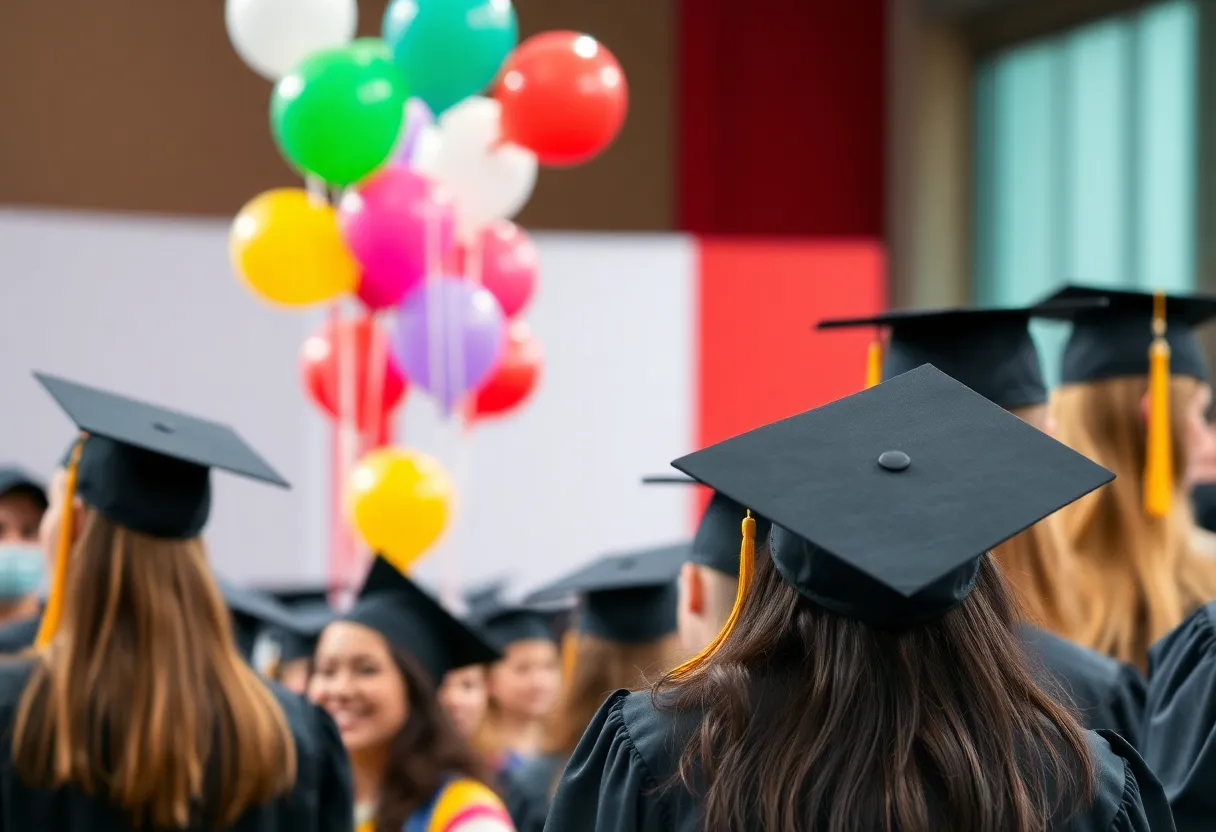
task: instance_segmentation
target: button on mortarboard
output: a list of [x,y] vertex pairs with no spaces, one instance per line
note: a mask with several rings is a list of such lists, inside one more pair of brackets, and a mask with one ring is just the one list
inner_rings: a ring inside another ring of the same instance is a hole
[[643,643],[656,640],[676,631],[676,578],[682,565],[690,556],[690,544],[683,543],[606,556],[524,598],[527,603],[544,603],[562,600],[572,595],[581,596],[576,629],[583,633],[619,643]]
[[106,517],[129,528],[160,538],[181,539],[198,536],[208,519],[211,498],[210,469],[216,468],[286,488],[289,483],[231,428],[220,423],[193,416],[45,374],[35,373],[35,377],[82,432],[88,434],[79,461],[76,492],[84,502]]
[[[933,367],[923,366],[855,395],[732,438],[672,462],[676,468],[774,522],[769,544],[773,561],[787,583],[812,600],[839,613],[884,626],[905,626],[944,614],[970,592],[981,556],[993,547],[1113,478],[1111,473],[1029,425]],[[875,461],[895,449],[914,462],[894,475]]]
[[[1073,328],[1062,356],[1061,379],[1062,383],[1081,383],[1126,376],[1143,376],[1149,374],[1149,348],[1153,338],[1154,292],[1109,289],[1097,287],[1065,286],[1044,302],[1101,298],[1107,299],[1107,306],[1060,317],[1072,320]],[[1188,295],[1165,295],[1165,337],[1170,349],[1169,369],[1171,375],[1188,376],[1201,380],[1207,380],[1209,370],[1202,350],[1192,330],[1216,317],[1216,295]]]
[[[740,564],[741,524],[747,512],[746,507],[715,491],[700,519],[691,546],[689,560],[732,577],[738,577]],[[697,481],[686,476],[672,475],[651,475],[641,478],[644,485],[701,485]],[[767,539],[771,525],[768,520],[752,512],[756,522],[755,539],[760,544]]]
[[375,560],[353,607],[341,618],[376,630],[391,644],[413,655],[437,686],[448,671],[475,664],[484,664],[499,660],[502,656],[476,632],[447,611],[440,603],[379,555]]
[[864,318],[824,320],[816,326],[821,330],[870,326],[888,328],[890,333],[882,363],[881,378],[888,379],[929,363],[1007,410],[1046,403],[1047,395],[1038,353],[1028,328],[1028,322],[1035,317],[1057,318],[1104,306],[1104,298],[1088,297],[1026,307],[978,308],[949,308],[922,310],[898,310]]

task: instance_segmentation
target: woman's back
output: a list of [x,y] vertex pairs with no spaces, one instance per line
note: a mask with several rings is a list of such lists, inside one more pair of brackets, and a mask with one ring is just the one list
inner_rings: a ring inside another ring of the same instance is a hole
[[[225,828],[231,832],[314,832],[345,832],[353,827],[353,810],[349,766],[334,723],[321,710],[276,685],[269,686],[285,716],[295,744],[297,774],[294,788],[267,804],[248,808],[236,823]],[[13,763],[11,742],[0,743],[0,830],[54,832],[134,832],[137,828],[125,811],[100,796],[90,795],[73,785],[51,791],[26,785]],[[22,694],[33,673],[34,661],[26,660],[0,664],[0,735],[10,738]],[[201,832],[208,828],[200,823],[185,829]],[[144,825],[143,832],[160,832]],[[208,781],[219,773],[207,771]]]
[[[655,708],[651,693],[619,691],[601,708],[571,760],[553,803],[545,829],[549,832],[581,830],[637,830],[641,832],[704,832],[704,800],[682,784],[679,773],[681,752],[695,736],[703,716],[695,711],[673,711]],[[1054,819],[1046,832],[1155,832],[1174,829],[1163,791],[1136,752],[1116,734],[1107,731],[1086,733],[1097,776],[1092,804],[1071,818]],[[940,815],[943,793],[926,794],[931,829],[947,829]],[[829,829],[825,818],[803,827],[809,832]],[[744,829],[764,828],[754,819]],[[856,832],[887,832],[881,828],[872,830],[856,827]],[[1057,783],[1049,783],[1049,790],[1059,788]]]

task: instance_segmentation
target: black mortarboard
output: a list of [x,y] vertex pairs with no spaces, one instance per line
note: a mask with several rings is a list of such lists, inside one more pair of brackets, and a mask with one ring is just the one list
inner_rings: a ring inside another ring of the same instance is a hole
[[295,624],[288,609],[270,595],[259,590],[237,584],[221,578],[216,581],[231,614],[235,639],[239,650],[251,662],[254,657],[254,649],[260,634],[269,628],[291,629]]
[[[1061,367],[1061,383],[1081,383],[1125,376],[1147,376],[1150,369],[1150,346],[1154,338],[1153,322],[1157,292],[1067,286],[1050,296],[1049,302],[1099,297],[1108,299],[1107,307],[1079,312],[1071,317],[1073,328],[1064,350]],[[1203,352],[1193,333],[1193,328],[1216,317],[1216,295],[1162,295],[1164,302],[1165,339],[1170,348],[1169,369],[1171,375],[1189,376],[1206,381],[1208,372]]]
[[497,605],[485,607],[469,616],[469,621],[499,649],[504,650],[510,645],[517,642],[539,640],[556,641],[558,614],[554,611],[541,610],[526,605],[506,603],[500,600]]
[[981,556],[993,547],[1113,478],[1112,474],[928,364],[849,397],[727,440],[672,462],[674,467],[774,521],[768,544],[773,562],[785,581],[809,599],[834,612],[882,627],[906,627],[941,616],[963,600],[974,586]]
[[0,497],[13,493],[19,493],[27,495],[40,505],[44,511],[49,503],[45,487],[37,478],[17,466],[2,466],[0,470]]
[[412,654],[430,676],[432,682],[437,686],[448,671],[475,664],[491,663],[502,656],[477,633],[450,613],[435,599],[381,557],[377,557],[352,608],[341,619],[366,626],[379,632],[391,644]]
[[[690,550],[689,560],[733,577],[738,577],[740,562],[741,526],[746,513],[746,508],[723,494],[714,492],[700,519]],[[643,484],[699,485],[695,479],[666,475],[651,475],[643,478]],[[762,542],[767,539],[771,526],[768,520],[753,514],[756,521],[755,540]]]
[[467,616],[476,617],[499,606],[502,600],[502,596],[507,584],[506,579],[499,578],[465,591],[462,598],[465,602]]
[[1012,409],[1044,404],[1047,400],[1047,388],[1043,380],[1039,355],[1028,328],[1029,319],[1036,317],[1058,317],[1103,305],[1102,298],[1087,298],[1050,305],[1003,308],[953,308],[893,311],[865,318],[824,320],[817,325],[819,330],[870,326],[889,328],[889,336],[882,362],[880,379],[888,379],[929,363],[1002,407]]
[[207,521],[211,503],[210,468],[217,468],[287,488],[289,484],[230,427],[37,372],[35,376],[81,431],[89,435],[81,449],[75,491],[85,503],[116,523],[158,538],[183,539],[198,536]]
[[677,624],[677,594],[675,581],[682,564],[689,559],[690,544],[684,543],[607,556],[548,586],[536,591],[525,599],[530,603],[548,603],[573,595],[581,596],[575,629],[585,634],[623,643],[643,643],[653,641],[675,632]]
[[[300,600],[286,608],[291,623],[289,627],[281,624],[269,626],[259,634],[257,644],[253,652],[255,668],[270,675],[269,670],[289,662],[312,657],[321,631],[338,616],[325,600],[324,594],[317,600]],[[266,652],[266,656],[259,656],[260,649]]]

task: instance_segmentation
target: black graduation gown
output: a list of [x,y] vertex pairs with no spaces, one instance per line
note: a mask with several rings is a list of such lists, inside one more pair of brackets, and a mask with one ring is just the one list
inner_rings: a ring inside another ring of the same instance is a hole
[[[601,707],[567,765],[550,810],[545,832],[701,832],[702,818],[699,801],[678,783],[667,789],[659,789],[677,772],[679,756],[696,726],[696,716],[655,711],[649,692],[618,691]],[[1132,747],[1114,733],[1088,732],[1099,777],[1093,806],[1064,825],[1051,826],[1047,832],[1174,832],[1163,789]]]
[[555,781],[564,766],[566,758],[558,755],[543,755],[531,759],[503,776],[503,785],[506,807],[517,832],[543,832],[548,813]]
[[1142,753],[1162,783],[1174,813],[1179,832],[1210,832],[1216,828],[1216,604],[1215,600],[1201,607],[1149,650],[1149,672],[1144,741]]
[[28,618],[19,620],[0,626],[0,655],[16,654],[34,645],[41,620],[41,614]]
[[1085,727],[1093,730],[1104,729],[1116,732],[1135,748],[1140,750],[1146,693],[1145,680],[1136,668],[1093,650],[1083,647],[1044,630],[1023,624],[1021,631],[1022,641],[1032,665],[1045,689],[1062,691],[1070,699],[1065,703],[1074,707]]
[[[291,726],[297,750],[297,783],[291,792],[262,807],[248,810],[227,832],[353,832],[353,794],[349,764],[334,722],[322,710],[280,687],[270,685]],[[73,787],[51,792],[29,788],[21,781],[12,761],[11,733],[14,715],[32,666],[29,661],[0,663],[0,832],[134,832],[135,828],[121,811],[107,804],[103,799],[88,796]]]

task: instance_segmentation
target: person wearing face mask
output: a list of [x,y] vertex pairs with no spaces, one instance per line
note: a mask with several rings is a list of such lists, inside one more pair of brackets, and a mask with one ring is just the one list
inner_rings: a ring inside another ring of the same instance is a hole
[[308,696],[332,715],[351,760],[354,778],[356,832],[512,832],[509,816],[492,789],[493,776],[482,759],[456,730],[439,703],[435,687],[451,669],[494,662],[499,654],[478,635],[383,558],[377,557],[351,610],[324,628],[318,641]]
[[48,504],[45,488],[33,477],[16,466],[0,467],[0,626],[33,618],[38,615],[41,605],[39,594],[45,579],[46,561],[39,539],[39,532]]

